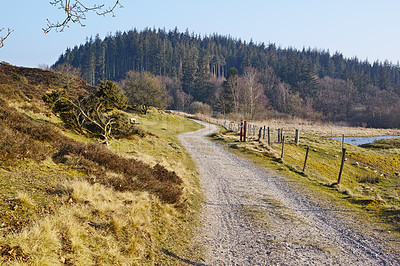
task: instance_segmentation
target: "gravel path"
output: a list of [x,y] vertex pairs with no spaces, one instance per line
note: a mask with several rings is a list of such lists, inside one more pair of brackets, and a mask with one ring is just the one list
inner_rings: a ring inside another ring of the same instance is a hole
[[323,209],[310,196],[306,196],[294,189],[294,185],[280,176],[269,173],[254,165],[250,162],[231,153],[221,146],[206,139],[205,136],[216,130],[216,126],[201,122],[207,128],[197,131],[184,134],[180,136],[182,142],[197,163],[199,168],[202,188],[206,197],[202,218],[203,222],[202,232],[199,236],[199,241],[207,247],[208,255],[204,264],[211,265],[303,265],[399,265],[398,255],[386,253],[383,244],[373,237],[357,234],[343,224],[334,214],[346,210]]

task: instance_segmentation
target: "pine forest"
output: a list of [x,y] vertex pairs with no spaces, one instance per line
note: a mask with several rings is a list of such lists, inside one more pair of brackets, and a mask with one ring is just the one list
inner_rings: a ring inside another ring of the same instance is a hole
[[208,106],[215,112],[225,114],[239,114],[248,119],[262,118],[267,119],[282,116],[296,116],[302,118],[346,123],[350,125],[372,127],[400,127],[400,67],[389,62],[374,62],[362,61],[357,58],[345,58],[341,53],[309,48],[300,50],[292,48],[281,48],[272,43],[267,44],[242,41],[229,36],[214,35],[202,36],[188,31],[180,32],[176,29],[170,31],[148,28],[141,31],[135,29],[127,32],[119,32],[101,39],[98,35],[94,38],[88,38],[84,44],[67,49],[59,58],[53,68],[68,64],[78,70],[82,78],[94,85],[105,79],[123,83],[129,73],[136,72],[154,76],[165,88],[167,95],[164,105],[174,109],[187,109],[194,104]]

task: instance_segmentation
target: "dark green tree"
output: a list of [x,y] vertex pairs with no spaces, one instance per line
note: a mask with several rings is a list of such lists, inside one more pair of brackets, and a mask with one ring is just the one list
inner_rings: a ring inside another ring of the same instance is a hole
[[191,50],[189,50],[187,55],[186,55],[182,64],[182,73],[181,82],[183,91],[186,93],[193,95],[194,87],[195,76],[197,68],[196,55],[192,53],[194,52]]
[[208,58],[208,55],[203,55],[201,60],[199,61],[199,65],[194,82],[192,95],[193,95],[195,101],[198,101],[209,104],[211,103],[213,99],[213,95],[215,94],[214,88],[214,84],[210,81],[211,77],[209,66],[210,66]]

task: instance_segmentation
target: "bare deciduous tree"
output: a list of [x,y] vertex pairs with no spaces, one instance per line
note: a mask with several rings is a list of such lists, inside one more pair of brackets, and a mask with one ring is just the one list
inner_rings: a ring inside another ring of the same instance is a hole
[[71,86],[76,80],[73,78],[80,77],[80,69],[76,68],[71,65],[67,63],[63,63],[58,65],[51,69],[55,72],[60,74],[61,73],[59,76],[60,81],[64,83],[67,87]]
[[175,91],[175,108],[178,110],[185,110],[189,105],[192,102],[193,98],[190,94],[185,93],[183,90],[179,89]]
[[[0,36],[0,47],[1,49],[4,45],[4,42],[9,36],[12,32],[14,30],[12,30],[8,28],[7,34],[4,36]],[[4,29],[3,27],[1,30],[0,28],[0,34]]]
[[279,83],[274,87],[273,88],[273,92],[271,100],[273,101],[275,109],[280,112],[285,112],[285,111],[287,108],[287,98],[289,94],[289,87],[291,86],[285,83]]
[[162,109],[168,107],[168,93],[164,85],[160,83],[155,76],[148,72],[144,72],[140,73],[131,71],[126,74],[126,78],[121,83],[121,87],[123,91],[124,91],[129,103],[145,114],[150,106]]
[[67,26],[68,28],[70,22],[79,24],[83,27],[86,25],[82,22],[86,19],[86,14],[90,12],[94,12],[98,15],[114,14],[114,11],[118,6],[121,7],[120,0],[115,0],[114,4],[110,7],[106,7],[105,4],[95,4],[91,6],[86,5],[79,0],[55,0],[49,3],[65,11],[66,17],[63,22],[58,22],[54,23],[47,20],[48,23],[46,28],[43,28],[44,33],[47,33],[54,29],[57,31],[63,31]]
[[[50,4],[63,10],[66,14],[66,18],[61,22],[52,22],[47,19],[47,26],[42,29],[46,35],[48,33],[53,29],[57,31],[62,32],[65,28],[69,27],[69,23],[78,23],[83,27],[86,25],[82,22],[86,19],[86,14],[94,11],[97,15],[104,16],[111,13],[114,17],[114,12],[117,7],[123,7],[119,0],[113,0],[112,5],[108,7],[104,4],[95,4],[90,6],[83,3],[83,1],[77,0],[53,0]],[[14,30],[9,29],[6,35],[0,37],[0,48],[4,47],[4,42]],[[4,28],[0,29],[0,34],[4,29]]]
[[236,69],[231,69],[228,74],[228,76],[226,82],[222,85],[225,86],[228,93],[232,101],[233,107],[233,112],[235,113],[239,113],[240,99],[239,77],[238,73]]
[[[256,69],[251,67],[249,67],[244,70],[243,76],[240,80],[240,84],[241,90],[243,95],[241,104],[243,105],[244,111],[247,115],[248,113],[253,120],[257,106],[262,104],[260,100],[264,94],[264,89],[258,81],[258,73]],[[264,106],[261,107],[264,108]]]

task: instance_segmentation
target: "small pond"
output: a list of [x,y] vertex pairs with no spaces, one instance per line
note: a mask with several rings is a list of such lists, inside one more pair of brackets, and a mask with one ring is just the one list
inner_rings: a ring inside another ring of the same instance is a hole
[[[377,136],[373,137],[346,137],[344,138],[344,142],[350,144],[357,146],[374,142],[375,140],[384,139],[396,138],[400,138],[400,136]],[[331,137],[331,139],[342,141],[342,137]]]

